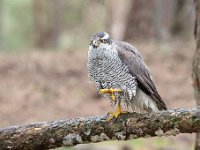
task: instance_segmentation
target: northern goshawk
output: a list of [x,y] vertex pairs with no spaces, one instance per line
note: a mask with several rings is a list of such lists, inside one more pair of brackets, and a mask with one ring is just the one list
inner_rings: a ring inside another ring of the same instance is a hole
[[150,112],[154,112],[168,109],[157,91],[152,79],[150,72],[138,50],[134,47],[128,43],[120,41],[115,41],[111,39],[108,33],[104,32],[100,32],[91,36],[91,42],[89,47],[88,56],[88,62],[87,64],[89,77],[90,81],[95,81],[97,90],[101,94],[103,94],[106,98],[110,99],[113,105],[117,105],[116,111],[110,112],[111,118],[115,117],[117,118],[119,114],[123,113],[121,106],[122,102],[126,106],[131,107],[133,111],[137,110]]

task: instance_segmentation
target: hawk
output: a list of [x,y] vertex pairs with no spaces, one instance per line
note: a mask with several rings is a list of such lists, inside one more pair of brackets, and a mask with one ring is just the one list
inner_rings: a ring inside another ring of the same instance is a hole
[[112,118],[116,118],[122,113],[126,113],[122,109],[121,105],[123,104],[128,107],[130,106],[133,111],[140,110],[138,111],[155,112],[168,109],[157,91],[152,79],[150,72],[138,50],[130,44],[126,42],[112,40],[108,33],[104,32],[99,32],[92,35],[90,39],[91,41],[89,46],[87,68],[88,66],[88,72],[89,80],[96,83],[97,92],[104,95],[108,99],[111,101],[112,105],[117,106],[116,111],[110,113]]

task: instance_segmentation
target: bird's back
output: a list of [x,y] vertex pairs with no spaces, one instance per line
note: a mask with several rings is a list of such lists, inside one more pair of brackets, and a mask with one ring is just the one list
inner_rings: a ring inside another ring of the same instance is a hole
[[[156,106],[158,109],[159,110],[166,110],[167,108],[164,102],[158,92],[152,80],[152,78],[149,70],[142,57],[136,48],[131,45],[130,44],[125,42],[121,42],[117,41],[116,43],[115,41],[116,48],[118,52],[118,54],[123,63],[127,65],[129,69],[129,73],[136,78],[137,84],[138,82],[138,88],[141,90],[137,93],[140,93],[140,97],[140,99],[144,99],[144,103],[148,103],[149,102],[145,102],[147,98],[146,95],[149,97]],[[143,97],[141,94],[145,94]]]

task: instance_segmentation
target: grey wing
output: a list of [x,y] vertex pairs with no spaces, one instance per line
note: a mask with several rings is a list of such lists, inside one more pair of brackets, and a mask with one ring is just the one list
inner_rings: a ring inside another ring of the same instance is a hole
[[155,86],[152,80],[149,70],[143,60],[143,59],[139,53],[136,48],[135,48],[131,45],[125,42],[123,42],[115,41],[115,46],[118,52],[118,54],[123,63],[124,63],[128,66],[130,74],[131,74],[136,77],[137,83],[138,81],[138,86],[141,90],[152,98],[156,104],[159,110],[166,110],[167,108],[165,104],[157,91]]

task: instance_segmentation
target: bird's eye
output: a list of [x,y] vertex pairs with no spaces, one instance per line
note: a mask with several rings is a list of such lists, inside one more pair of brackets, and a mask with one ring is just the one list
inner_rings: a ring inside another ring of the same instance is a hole
[[104,39],[100,39],[100,41],[99,39],[100,43],[104,43]]

